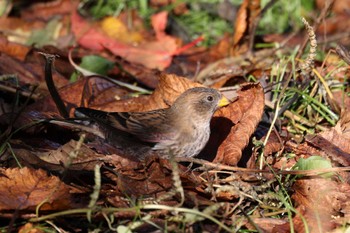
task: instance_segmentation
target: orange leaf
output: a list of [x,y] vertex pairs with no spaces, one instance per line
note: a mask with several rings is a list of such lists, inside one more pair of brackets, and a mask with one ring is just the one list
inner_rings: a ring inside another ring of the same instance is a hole
[[[218,147],[216,156],[214,161],[231,165],[236,165],[240,159],[242,154],[242,150],[248,145],[250,137],[254,132],[261,119],[264,107],[264,94],[263,89],[260,84],[247,83],[242,86],[240,91],[238,91],[238,100],[225,107],[218,110],[214,116],[211,137],[208,146],[216,140],[216,143]],[[233,127],[230,129],[230,125]]]
[[48,176],[47,172],[42,170],[35,170],[28,168],[19,169],[18,168],[4,170],[2,173],[4,175],[0,177],[0,210],[7,210],[35,208],[36,206],[45,201],[45,203],[40,210],[56,209],[63,209],[71,207],[70,195],[69,192],[70,188],[62,182],[55,176]]
[[247,23],[248,17],[248,5],[249,1],[248,0],[244,0],[240,7],[238,12],[237,15],[235,23],[235,32],[233,38],[233,44],[236,45],[237,45],[239,41],[243,38],[243,36],[246,31],[248,26],[248,21]]

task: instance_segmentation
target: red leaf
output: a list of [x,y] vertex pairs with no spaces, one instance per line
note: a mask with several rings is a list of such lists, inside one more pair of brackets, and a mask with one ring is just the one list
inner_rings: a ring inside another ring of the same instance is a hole
[[[105,48],[109,50],[114,54],[122,57],[129,62],[141,64],[149,68],[156,68],[163,70],[171,64],[172,56],[177,49],[176,41],[173,37],[167,36],[162,37],[156,41],[146,42],[137,47],[131,45],[125,44],[110,38],[90,25],[76,13],[72,13],[72,30],[76,37],[79,44],[84,47],[93,50],[100,51]],[[158,32],[160,33],[160,29],[158,28]]]

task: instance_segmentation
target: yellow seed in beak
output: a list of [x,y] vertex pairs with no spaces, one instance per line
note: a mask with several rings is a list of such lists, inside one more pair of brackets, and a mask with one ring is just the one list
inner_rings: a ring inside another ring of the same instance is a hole
[[221,107],[226,106],[231,103],[226,97],[222,96],[222,97],[219,101],[218,106]]

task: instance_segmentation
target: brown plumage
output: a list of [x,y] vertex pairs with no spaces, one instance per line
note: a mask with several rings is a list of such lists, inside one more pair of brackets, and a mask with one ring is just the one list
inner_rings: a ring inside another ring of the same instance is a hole
[[[76,115],[84,115],[92,119],[101,124],[117,130],[112,133],[117,133],[123,131],[135,136],[139,139],[144,142],[150,143],[150,150],[155,153],[164,158],[169,158],[170,156],[181,157],[192,157],[197,155],[205,147],[210,135],[210,121],[216,109],[229,103],[217,90],[211,88],[197,87],[189,89],[179,96],[170,108],[156,110],[145,112],[106,112],[84,108],[76,108]],[[148,155],[138,155],[139,158]]]

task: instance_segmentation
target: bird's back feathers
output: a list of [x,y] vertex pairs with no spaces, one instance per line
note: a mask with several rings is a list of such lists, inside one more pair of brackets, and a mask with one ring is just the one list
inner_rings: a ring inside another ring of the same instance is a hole
[[173,129],[171,125],[164,123],[167,119],[166,114],[168,109],[162,109],[146,112],[111,112],[109,113],[102,111],[80,107],[76,109],[77,115],[82,114],[101,124],[123,131],[136,136],[140,139],[146,142],[150,142],[155,143],[172,138]]

